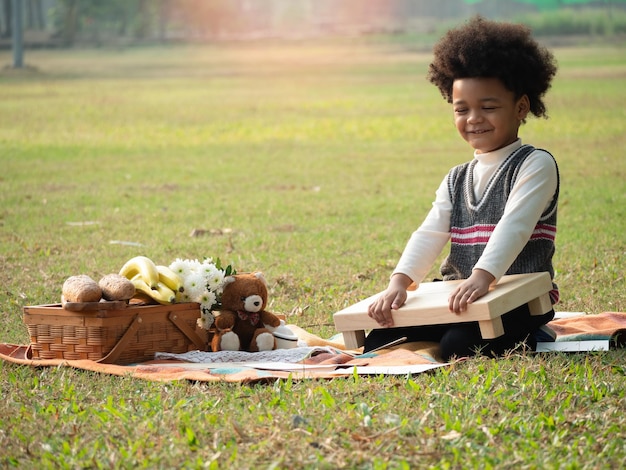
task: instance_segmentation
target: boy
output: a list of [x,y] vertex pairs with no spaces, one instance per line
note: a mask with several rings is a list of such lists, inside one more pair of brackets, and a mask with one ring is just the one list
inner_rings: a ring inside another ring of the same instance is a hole
[[[489,21],[477,16],[466,24],[448,32],[434,48],[434,59],[429,68],[428,79],[437,86],[445,99],[452,104],[457,131],[474,150],[474,159],[451,170],[441,183],[431,210],[422,224],[412,235],[391,277],[386,291],[369,308],[369,315],[383,328],[374,330],[366,337],[365,352],[405,335],[409,341],[438,341],[445,361],[454,356],[470,356],[480,352],[491,355],[500,355],[522,342],[532,349],[537,345],[533,334],[554,317],[553,311],[541,316],[531,316],[525,305],[502,316],[505,335],[491,340],[483,340],[477,322],[424,327],[393,328],[391,312],[401,307],[407,299],[406,291],[411,282],[420,283],[450,239],[450,253],[440,268],[444,280],[465,279],[448,298],[450,310],[461,316],[470,303],[487,293],[490,286],[503,275],[547,271],[553,276],[552,257],[554,253],[559,177],[556,162],[548,152],[521,143],[517,132],[529,113],[537,117],[547,117],[543,99],[557,70],[554,57],[531,38],[529,30],[525,26]],[[558,290],[555,284],[550,296],[554,305],[558,299]]]

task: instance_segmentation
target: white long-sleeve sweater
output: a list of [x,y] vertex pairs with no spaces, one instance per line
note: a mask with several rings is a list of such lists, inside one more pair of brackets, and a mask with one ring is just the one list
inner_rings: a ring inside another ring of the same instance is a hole
[[[490,272],[497,281],[502,277],[527,243],[541,215],[551,203],[558,184],[558,173],[553,158],[544,150],[534,150],[521,165],[518,175],[506,204],[504,213],[493,232],[480,258],[474,267]],[[417,283],[421,282],[450,239],[450,216],[452,208],[446,175],[436,192],[436,197],[431,209],[422,224],[411,236],[393,273],[403,273]],[[519,139],[510,145],[492,152],[482,154],[478,153],[473,154],[478,163],[474,166],[473,181],[474,195],[477,201],[482,197],[489,182],[499,166],[511,153],[523,145]]]

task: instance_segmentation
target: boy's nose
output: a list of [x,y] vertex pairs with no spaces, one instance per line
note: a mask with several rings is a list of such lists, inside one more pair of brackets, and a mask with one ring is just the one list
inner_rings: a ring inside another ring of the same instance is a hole
[[471,111],[468,115],[467,121],[469,122],[467,123],[474,123],[479,122],[482,120],[482,116],[480,112],[476,111]]

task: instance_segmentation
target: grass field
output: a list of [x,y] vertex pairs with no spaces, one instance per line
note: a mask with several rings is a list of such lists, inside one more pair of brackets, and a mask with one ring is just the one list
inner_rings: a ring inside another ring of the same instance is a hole
[[[141,253],[165,264],[177,258],[219,257],[239,270],[263,270],[271,286],[271,311],[287,314],[289,321],[324,337],[334,334],[332,313],[382,289],[407,239],[428,211],[436,187],[450,167],[471,158],[471,151],[455,132],[450,108],[425,78],[430,55],[391,43],[332,42],[102,50],[28,51],[28,70],[0,70],[0,270],[1,342],[25,343],[29,340],[21,318],[22,306],[57,302],[66,276],[82,273],[97,277],[118,270],[128,258]],[[255,385],[159,384],[61,369],[33,369],[0,363],[0,467],[39,468],[557,468],[616,468],[626,459],[626,371],[624,351],[582,355],[519,355],[497,360],[479,358],[416,377],[377,377]],[[555,49],[561,69],[547,100],[550,120],[532,120],[521,130],[524,141],[549,150],[559,161],[562,183],[555,265],[562,298],[558,311],[626,311],[626,160],[626,49],[608,47]],[[189,236],[193,229],[226,229],[222,235]],[[0,65],[11,63],[8,51],[0,51]],[[141,243],[139,247],[114,242]]]

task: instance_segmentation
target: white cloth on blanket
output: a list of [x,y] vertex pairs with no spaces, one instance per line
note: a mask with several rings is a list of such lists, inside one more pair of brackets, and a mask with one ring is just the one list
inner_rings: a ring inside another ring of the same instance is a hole
[[198,350],[178,354],[174,353],[160,352],[155,353],[155,359],[175,359],[195,363],[248,362],[276,362],[297,363],[307,358],[320,353],[325,353],[338,354],[337,350],[330,347],[299,347],[288,349],[280,349],[258,352],[232,351],[207,352]]

